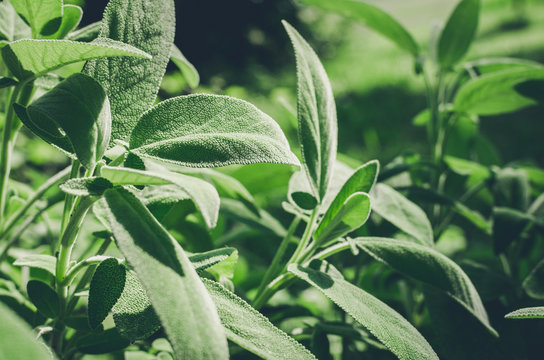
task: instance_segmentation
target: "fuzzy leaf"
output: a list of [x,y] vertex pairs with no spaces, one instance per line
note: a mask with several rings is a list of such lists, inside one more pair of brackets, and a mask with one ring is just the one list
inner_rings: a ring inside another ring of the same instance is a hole
[[59,188],[66,193],[76,196],[99,196],[103,194],[105,190],[113,187],[113,184],[105,178],[97,177],[92,177],[90,178],[75,178],[69,179],[63,183],[59,185]]
[[206,279],[202,279],[215,304],[229,340],[264,359],[271,360],[275,360],[316,359],[305,347],[276,327],[265,317],[243,300],[217,283]]
[[416,42],[410,33],[396,20],[384,11],[366,1],[358,0],[337,0],[333,1],[325,0],[303,0],[304,3],[317,6],[327,11],[335,12],[360,22],[366,26],[379,33],[393,42],[402,49],[408,52],[416,58],[419,54],[419,48]]
[[307,210],[313,210],[317,206],[318,202],[316,198],[313,194],[306,174],[303,169],[298,171],[294,172],[289,181],[288,192],[288,197],[291,202],[297,205],[300,209]]
[[56,292],[48,285],[42,281],[34,280],[30,280],[27,285],[27,292],[30,299],[35,306],[42,315],[48,318],[54,319],[59,315],[60,306],[59,299]]
[[284,26],[292,42],[296,57],[297,69],[297,87],[298,91],[297,102],[297,112],[299,124],[298,132],[303,160],[303,165],[311,185],[312,191],[317,199],[321,202],[327,192],[332,173],[333,166],[336,159],[337,143],[337,124],[336,109],[332,89],[327,75],[318,57],[311,47],[291,25],[283,21]]
[[92,329],[96,328],[102,323],[118,300],[122,293],[125,285],[126,273],[125,267],[114,258],[108,258],[100,263],[96,269],[92,278],[89,290],[88,311],[89,324]]
[[509,313],[505,315],[505,318],[510,319],[527,319],[540,318],[544,318],[544,307],[530,307],[526,308],[522,308]]
[[38,268],[44,270],[48,272],[55,277],[56,269],[56,257],[49,255],[33,254],[31,255],[27,255],[17,259],[12,265],[19,266],[25,266],[34,268]]
[[194,66],[189,62],[177,46],[173,45],[171,51],[170,58],[174,64],[178,67],[187,83],[192,89],[198,87],[200,81],[200,77],[198,72]]
[[371,332],[377,338],[392,352],[401,360],[438,359],[437,355],[422,335],[405,319],[393,309],[372,295],[346,281],[338,270],[327,262],[320,260],[313,260],[308,267],[293,264],[288,267],[289,271],[318,289]]
[[459,62],[468,50],[475,36],[478,25],[479,15],[481,5],[480,0],[461,0],[453,11],[440,35],[437,54],[438,62],[443,69],[447,69]]
[[200,272],[209,268],[225,260],[231,256],[236,250],[235,248],[225,248],[217,249],[206,252],[189,255],[189,259],[195,268],[196,272]]
[[58,0],[9,0],[16,11],[25,21],[31,27],[34,38],[38,35],[49,35],[54,33],[58,28],[61,22],[62,14],[62,1]]
[[174,38],[175,28],[175,8],[173,0],[150,1],[146,0],[113,0],[108,3],[103,16],[99,39],[110,38],[139,48],[152,56],[152,61],[133,58],[102,59],[88,62],[85,66],[84,73],[91,76],[101,83],[110,98],[113,116],[112,139],[128,140],[131,132],[141,115],[153,105],[169,59]]
[[142,116],[131,135],[130,147],[137,155],[187,166],[206,167],[223,166],[233,164],[246,164],[262,162],[298,165],[299,163],[295,155],[290,151],[288,142],[276,122],[251,104],[241,100],[225,96],[199,94],[195,95],[176,97],[160,103]]
[[108,205],[108,216],[117,245],[137,274],[162,325],[173,346],[177,357],[195,359],[228,359],[228,350],[225,335],[214,305],[205,288],[180,245],[168,233],[137,198],[125,189],[112,189],[105,192],[105,199]]

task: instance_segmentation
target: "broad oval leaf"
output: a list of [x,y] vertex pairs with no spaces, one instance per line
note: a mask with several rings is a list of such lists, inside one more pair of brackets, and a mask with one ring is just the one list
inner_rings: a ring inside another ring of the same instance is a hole
[[34,37],[41,35],[49,35],[54,33],[58,28],[61,22],[62,14],[62,1],[56,0],[35,0],[31,1],[25,0],[9,0],[16,11],[30,26]]
[[12,265],[19,266],[25,266],[34,268],[38,268],[44,270],[48,272],[55,277],[56,269],[56,257],[49,255],[35,254],[27,255],[17,259]]
[[535,299],[544,300],[544,260],[541,260],[533,269],[525,279],[523,282],[522,286],[526,292],[529,296]]
[[337,0],[333,1],[325,0],[303,0],[304,3],[317,6],[327,11],[335,12],[360,22],[366,26],[379,33],[393,42],[402,49],[408,52],[416,58],[419,54],[419,48],[416,42],[410,33],[396,20],[384,11],[373,5],[365,1],[359,0]]
[[26,117],[20,106],[16,113],[21,116],[21,120],[33,130],[39,129],[37,135],[67,151],[72,149],[83,166],[89,169],[93,169],[97,162],[102,156],[109,143],[111,128],[111,116],[109,100],[100,84],[90,77],[82,74],[76,73],[65,80],[26,108]]
[[106,57],[134,57],[146,59],[151,59],[150,55],[132,46],[116,41],[108,39],[98,39],[90,43],[79,42],[68,40],[37,40],[29,39],[27,40],[20,40],[10,43],[2,48],[1,53],[6,65],[15,77],[21,80],[28,80],[47,73],[69,64],[94,59]]
[[375,297],[345,280],[340,272],[330,264],[321,260],[313,260],[308,267],[294,264],[290,265],[288,270],[319,290],[367,329],[401,360],[439,359],[437,355],[425,339],[409,322],[393,309]]
[[143,115],[134,129],[130,138],[130,147],[137,155],[187,166],[208,167],[265,162],[298,165],[298,158],[289,150],[289,145],[280,128],[274,120],[251,104],[242,100],[224,96],[201,94],[182,96],[163,101]]
[[42,281],[34,280],[30,280],[27,284],[27,292],[29,297],[32,302],[36,307],[41,314],[48,318],[55,319],[58,315],[60,310],[60,306],[59,299],[56,292],[48,285]]
[[226,289],[219,284],[210,280],[204,279],[202,280],[215,304],[229,340],[264,359],[271,360],[280,360],[317,359],[306,348],[281,330],[273,325],[270,321],[242,299]]
[[502,71],[485,75],[467,82],[458,91],[454,100],[454,107],[457,112],[461,112],[479,115],[492,115],[515,111],[537,103],[535,99],[523,95],[517,88],[519,86],[526,82],[536,80],[544,81],[544,69],[517,69]]
[[298,133],[303,161],[303,166],[309,179],[312,190],[317,199],[321,202],[327,192],[332,173],[332,169],[336,159],[337,143],[337,126],[336,107],[330,82],[324,68],[315,52],[299,33],[287,22],[283,21],[284,26],[291,40],[296,55],[297,71],[297,84],[298,94],[297,99]]
[[415,239],[418,243],[430,246],[433,246],[433,232],[430,222],[422,209],[395,190],[386,184],[379,183],[374,187],[374,191],[371,193],[373,210],[382,217]]
[[105,197],[108,207],[108,216],[117,245],[137,274],[164,329],[174,347],[176,355],[181,358],[200,359],[228,359],[228,351],[226,338],[214,305],[205,288],[180,245],[168,233],[137,198],[125,189],[113,189],[105,191]]
[[461,0],[453,11],[448,20],[440,35],[437,54],[438,62],[443,69],[447,69],[456,64],[467,52],[473,40],[477,30],[480,10],[481,5],[480,0]]
[[88,309],[88,314],[89,324],[92,329],[96,329],[105,319],[122,294],[125,286],[126,272],[124,265],[120,264],[116,258],[108,258],[100,263],[96,269],[92,278],[89,290]]
[[439,289],[459,303],[481,322],[491,333],[496,335],[495,331],[491,326],[478,292],[468,277],[457,264],[444,255],[435,250],[428,247],[399,240],[383,238],[357,238],[352,240],[366,252],[377,260],[390,266],[401,273]]
[[187,83],[192,89],[198,87],[200,81],[200,77],[198,72],[194,66],[188,61],[179,48],[173,44],[170,56],[171,61],[178,67]]
[[134,58],[107,58],[91,61],[85,65],[84,72],[99,81],[106,90],[111,102],[113,118],[112,139],[128,140],[131,132],[143,112],[149,109],[153,104],[169,60],[175,32],[175,8],[173,0],[150,1],[146,0],[110,0],[104,12],[99,39],[110,38],[136,47],[144,51],[152,56],[151,61]]
[[0,317],[4,323],[0,328],[0,359],[54,359],[52,352],[45,345],[36,340],[36,335],[25,321],[20,318],[10,309],[4,303],[0,302]]
[[527,308],[522,308],[511,312],[505,315],[505,318],[510,319],[521,319],[544,318],[544,307],[529,307]]

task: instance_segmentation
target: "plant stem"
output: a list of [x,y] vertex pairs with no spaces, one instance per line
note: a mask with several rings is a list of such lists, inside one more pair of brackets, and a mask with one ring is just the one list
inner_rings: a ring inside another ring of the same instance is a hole
[[282,288],[286,286],[294,279],[294,275],[288,272],[284,272],[284,273],[280,275],[267,285],[265,289],[260,295],[261,296],[256,297],[253,303],[253,307],[258,310],[278,291]]
[[313,232],[314,225],[317,219],[318,211],[319,207],[316,207],[312,212],[308,222],[306,226],[305,231],[293,254],[287,263],[287,265],[292,263],[296,263],[299,259],[311,239]]
[[[64,206],[61,223],[61,233],[63,233],[68,223],[71,213],[73,209],[74,201],[75,200],[74,196],[70,194],[65,194],[65,201]],[[72,160],[71,170],[70,175],[70,179],[79,177],[80,164],[78,160]]]

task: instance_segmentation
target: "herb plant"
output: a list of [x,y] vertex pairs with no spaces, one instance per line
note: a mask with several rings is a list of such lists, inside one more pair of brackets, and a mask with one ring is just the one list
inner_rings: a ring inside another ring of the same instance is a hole
[[[381,168],[376,159],[353,168],[340,161],[337,152],[337,114],[332,90],[327,74],[314,50],[290,24],[283,22],[296,56],[299,161],[277,122],[245,100],[220,95],[192,94],[157,102],[157,94],[169,60],[176,63],[190,87],[198,86],[199,74],[174,44],[175,1],[110,0],[101,22],[78,29],[82,8],[55,0],[0,2],[0,83],[4,118],[0,166],[0,313],[8,325],[0,327],[0,359],[75,359],[98,354],[141,359],[223,359],[230,358],[298,359],[367,358],[431,359],[512,358],[531,358],[541,323],[524,325],[508,319],[544,317],[542,277],[543,171],[531,165],[486,166],[482,163],[488,152],[477,132],[478,116],[508,112],[543,101],[540,92],[544,73],[541,64],[515,59],[485,59],[461,63],[476,33],[480,9],[480,0],[461,0],[444,26],[435,28],[427,57],[405,27],[374,5],[354,0],[303,0],[309,4],[355,18],[386,37],[413,56],[415,72],[425,80],[429,107],[413,121],[427,129],[430,153],[399,158]],[[14,144],[21,130],[38,137],[67,156],[71,163],[32,192],[11,177]],[[266,269],[243,290],[232,282],[241,249],[224,246],[243,238],[280,240],[273,254],[265,254]],[[247,188],[244,174],[260,171],[271,177],[285,169],[289,178],[282,215],[291,219],[288,227],[262,207]],[[338,306],[324,311],[319,305],[290,299],[308,286]],[[47,226],[49,234],[30,243],[22,240],[26,230],[35,225]],[[482,243],[493,250],[478,258],[477,251]],[[535,334],[524,338],[512,335],[520,328]],[[286,331],[290,319],[296,324],[296,331]],[[230,165],[244,165],[231,170],[215,169]],[[469,248],[464,240],[469,236],[476,244]],[[329,341],[340,337],[340,350]],[[369,276],[383,282],[374,287]],[[95,230],[84,231],[91,222]]]

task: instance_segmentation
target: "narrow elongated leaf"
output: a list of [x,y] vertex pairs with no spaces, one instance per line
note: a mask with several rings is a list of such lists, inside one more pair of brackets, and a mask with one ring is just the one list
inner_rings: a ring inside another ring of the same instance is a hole
[[109,218],[117,245],[137,274],[173,346],[177,357],[195,359],[228,359],[227,342],[214,305],[198,276],[180,245],[174,240],[154,218],[144,205],[125,189],[112,189],[105,192],[105,198],[108,205]]
[[187,83],[192,89],[198,87],[200,81],[200,77],[198,72],[194,66],[189,62],[177,46],[173,45],[171,51],[170,58],[174,64],[178,67]]
[[[359,192],[368,193],[371,189],[376,181],[379,170],[379,163],[376,161],[371,161],[356,169],[354,173],[350,177],[342,186],[341,188],[325,213],[319,225],[315,231],[314,236],[319,237],[321,233],[325,230],[341,210],[348,198],[354,193]],[[361,214],[361,217],[364,217],[365,221],[368,215]]]
[[136,47],[152,55],[152,61],[133,58],[102,59],[88,62],[85,66],[84,73],[98,80],[106,90],[112,105],[113,120],[112,135],[113,139],[128,140],[131,132],[143,112],[149,109],[154,102],[170,56],[175,30],[175,8],[173,0],[150,1],[146,0],[113,0],[108,3],[103,16],[99,39],[110,38]]
[[100,263],[96,269],[92,278],[89,290],[88,311],[89,324],[92,329],[96,328],[102,323],[118,300],[123,292],[125,286],[126,274],[125,267],[114,258],[108,258]]
[[401,360],[410,359],[438,359],[436,354],[422,335],[405,319],[393,309],[372,295],[346,281],[338,270],[326,261],[315,260],[307,267],[293,264],[288,267],[289,271],[318,289],[371,332],[377,338],[392,352]]
[[41,281],[35,280],[30,280],[27,285],[27,292],[29,297],[32,302],[36,307],[41,314],[48,318],[54,319],[58,316],[60,308],[59,300],[56,292],[48,285]]
[[228,339],[251,352],[265,359],[272,360],[316,359],[307,349],[281,330],[276,327],[265,317],[243,300],[217,283],[206,279],[202,279],[217,308],[222,323],[225,328]]
[[543,65],[535,61],[524,59],[517,58],[497,57],[490,58],[486,58],[480,59],[463,64],[466,69],[472,69],[476,70],[479,75],[484,75],[490,73],[507,70],[521,70],[538,69],[543,67]]
[[143,115],[134,129],[130,138],[130,147],[137,154],[142,156],[188,166],[203,167],[223,166],[233,164],[246,164],[262,162],[298,165],[299,163],[295,155],[290,151],[288,143],[280,128],[275,121],[251,104],[241,100],[225,96],[199,94],[172,98],[159,104]]
[[200,272],[209,268],[227,259],[232,254],[237,251],[235,248],[225,248],[217,249],[206,252],[190,255],[189,259],[195,268],[196,272]]
[[48,272],[55,277],[56,269],[56,257],[49,255],[33,254],[31,255],[27,255],[23,257],[17,259],[12,265],[19,266],[25,266],[34,268],[38,268],[44,270]]
[[298,91],[297,102],[297,114],[299,122],[298,134],[302,152],[303,166],[308,176],[313,193],[319,201],[323,199],[327,191],[332,174],[332,169],[336,159],[337,141],[337,124],[336,109],[332,89],[327,75],[318,57],[311,47],[291,25],[283,21],[284,26],[292,42],[296,57],[297,69],[297,87]]
[[522,285],[527,294],[531,297],[535,299],[544,300],[544,260],[541,260],[533,269],[525,279]]
[[480,0],[461,0],[453,11],[440,35],[437,54],[438,62],[444,70],[456,64],[467,52],[475,36],[478,25],[480,6]]
[[[102,87],[91,77],[77,73],[68,78],[26,108],[26,117],[22,112],[20,106],[17,112],[23,122],[30,125],[31,130],[37,128],[41,130],[36,135],[47,134],[46,141],[53,141],[53,144],[61,148],[65,147],[69,144],[70,148],[64,150],[73,150],[82,164],[88,169],[93,169],[96,163],[102,156],[109,143],[111,128],[111,115],[109,101]],[[75,119],[74,114],[79,114]]]
[[408,52],[415,57],[419,55],[419,48],[416,42],[410,33],[396,20],[384,11],[377,7],[365,1],[359,0],[337,0],[333,1],[323,0],[303,0],[304,3],[317,6],[327,11],[335,12],[360,22],[366,26],[379,33],[393,42],[402,49]]
[[418,243],[430,246],[433,246],[433,233],[431,225],[423,210],[394,189],[387,185],[380,183],[375,186],[373,192],[371,193],[373,210],[382,217],[400,229],[414,238]]
[[0,359],[54,359],[53,354],[46,346],[36,340],[36,335],[25,321],[20,318],[10,309],[4,303],[0,302],[0,317],[5,325],[0,327]]
[[509,313],[505,315],[505,318],[510,319],[516,319],[539,318],[544,318],[544,307],[530,307],[526,308],[522,308]]
[[212,228],[216,225],[219,208],[220,199],[214,187],[207,182],[197,178],[177,173],[171,173],[166,170],[158,171],[149,171],[126,168],[104,166],[101,169],[101,175],[116,185],[151,185],[174,184],[182,191],[186,193],[195,203],[201,212],[208,227]]
[[2,1],[0,4],[0,40],[15,41],[24,38],[31,38],[32,35],[31,30],[18,15],[9,1]]
[[107,39],[98,39],[90,43],[78,42],[67,40],[27,40],[20,40],[10,43],[2,48],[1,52],[6,65],[18,80],[27,80],[44,74],[50,72],[63,66],[77,62],[106,57],[134,57],[146,59],[151,59],[150,55],[132,46],[120,42]]
[[480,321],[491,333],[496,334],[495,330],[491,327],[484,307],[477,291],[468,277],[457,264],[437,251],[428,247],[399,240],[380,238],[358,238],[353,240],[357,245],[374,258],[392,267],[401,273],[439,289],[459,303]]
[[76,196],[99,196],[103,194],[105,190],[113,187],[113,184],[108,180],[104,178],[98,177],[92,177],[88,178],[77,178],[69,179],[63,183],[59,185],[59,188],[66,193]]
[[35,37],[40,34],[43,35],[49,35],[55,32],[58,28],[61,22],[62,14],[62,1],[56,0],[41,0],[37,1],[21,0],[10,0],[10,1],[17,13],[21,15],[30,26]]
[[79,25],[83,14],[83,11],[81,7],[74,5],[68,4],[63,6],[63,12],[61,24],[56,32],[50,35],[44,37],[44,38],[55,39],[62,39],[64,38]]
[[480,115],[491,115],[514,111],[536,104],[536,100],[525,96],[516,89],[516,85],[532,80],[544,80],[544,69],[517,69],[497,72],[482,76],[467,82],[459,89],[454,100],[454,106],[456,111]]

